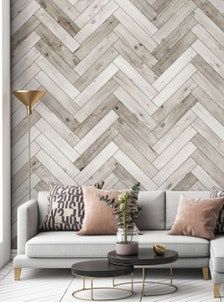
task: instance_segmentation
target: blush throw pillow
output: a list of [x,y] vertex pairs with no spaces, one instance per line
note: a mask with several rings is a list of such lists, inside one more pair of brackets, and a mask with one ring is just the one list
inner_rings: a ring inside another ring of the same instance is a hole
[[190,236],[199,237],[207,239],[214,239],[214,230],[219,213],[224,203],[224,198],[193,199],[183,194],[181,194],[179,203],[176,217],[173,225],[171,229],[167,234],[174,235],[183,235]]
[[[69,231],[79,231],[81,228],[84,216],[84,212],[83,193],[81,186],[64,186],[60,184],[54,183],[50,183],[49,188],[49,198],[48,213],[43,223],[42,228],[45,231],[60,231],[64,230]],[[105,182],[93,184],[98,188],[102,188]]]
[[[220,212],[217,220],[215,229],[215,233],[224,233],[224,204]],[[224,189],[219,188],[215,187],[213,187],[210,192],[210,197],[213,198],[224,198]]]
[[121,191],[110,190],[112,191],[101,190],[91,187],[82,186],[83,193],[84,199],[84,206],[85,214],[81,230],[77,233],[80,235],[109,235],[116,234],[117,230],[117,226],[113,214],[113,208],[108,207],[106,203],[100,200],[100,196],[108,196],[109,199],[113,199],[118,200],[118,198],[121,193]]

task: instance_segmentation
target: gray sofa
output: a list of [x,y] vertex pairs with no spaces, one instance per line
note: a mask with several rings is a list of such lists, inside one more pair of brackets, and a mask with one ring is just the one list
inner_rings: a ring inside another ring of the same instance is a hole
[[[39,228],[47,212],[48,196],[48,192],[39,192],[37,200],[30,200],[19,207],[18,212],[18,248],[17,255],[14,259],[14,263],[15,279],[19,281],[22,268],[70,268],[72,264],[83,259],[96,258],[105,258],[110,250],[114,250],[114,245],[116,241],[116,236],[80,236],[73,232],[62,231],[52,232],[40,232]],[[180,268],[202,268],[204,278],[208,279],[209,266],[214,286],[214,294],[216,298],[220,296],[221,285],[224,281],[224,236],[217,236],[214,240],[210,241],[201,238],[182,236],[174,236],[166,234],[173,224],[176,215],[179,198],[181,192],[167,191],[147,191],[139,193],[139,203],[143,206],[143,210],[140,215],[137,222],[138,227],[143,231],[143,235],[139,236],[140,247],[152,247],[154,243],[163,243],[167,244],[168,248],[178,251],[179,259],[173,265],[173,267]],[[209,192],[189,192],[182,192],[191,197],[209,197]]]

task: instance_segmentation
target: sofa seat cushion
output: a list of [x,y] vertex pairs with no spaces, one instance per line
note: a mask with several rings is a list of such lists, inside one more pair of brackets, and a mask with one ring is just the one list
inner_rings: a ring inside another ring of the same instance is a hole
[[144,235],[143,236],[139,236],[140,242],[140,246],[143,247],[151,247],[156,243],[162,243],[166,244],[168,249],[172,249],[178,252],[179,256],[179,258],[190,258],[205,257],[209,257],[209,249],[210,241],[201,238],[188,236],[176,235],[168,235],[166,230],[162,231],[144,231]]
[[220,273],[224,273],[224,235],[218,235],[212,240],[211,241],[211,247],[210,245],[211,252],[210,250],[211,257],[211,261],[213,270]]
[[[87,257],[106,257],[109,251],[114,250],[116,241],[116,235],[80,236],[74,232],[58,231],[52,231],[50,232],[43,232],[38,234],[27,242],[25,248],[25,254],[30,257],[56,257],[61,258],[78,257],[82,258]],[[152,247],[154,243],[163,243],[167,244],[168,248],[176,250],[179,254],[180,258],[186,257],[190,258],[201,257],[209,257],[209,241],[204,239],[193,237],[168,235],[166,231],[144,231],[142,235],[139,236],[140,247]]]

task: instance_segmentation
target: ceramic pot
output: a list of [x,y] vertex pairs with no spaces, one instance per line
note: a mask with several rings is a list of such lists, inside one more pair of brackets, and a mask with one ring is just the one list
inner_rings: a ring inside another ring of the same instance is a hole
[[116,252],[118,255],[125,256],[130,255],[134,255],[138,254],[138,242],[134,241],[126,243],[119,242],[121,243],[116,243]]

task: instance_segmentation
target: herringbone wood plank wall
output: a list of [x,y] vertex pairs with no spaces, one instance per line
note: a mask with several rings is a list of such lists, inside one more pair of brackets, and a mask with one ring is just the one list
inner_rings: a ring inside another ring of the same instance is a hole
[[[34,111],[32,118],[32,193],[34,197],[39,190],[47,190],[49,181],[56,181],[66,184],[87,184],[104,179],[106,183],[106,188],[128,188],[137,180],[141,182],[143,190],[205,190],[212,186],[224,186],[224,180],[224,27],[224,0],[35,0],[12,0],[11,12],[12,16],[12,87],[19,89],[46,89],[48,93]],[[28,161],[26,117],[25,109],[18,100],[12,97],[12,228],[14,247],[16,236],[16,214],[18,206],[28,199]]]

